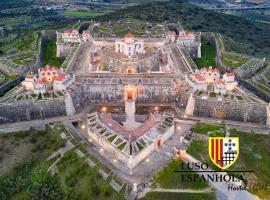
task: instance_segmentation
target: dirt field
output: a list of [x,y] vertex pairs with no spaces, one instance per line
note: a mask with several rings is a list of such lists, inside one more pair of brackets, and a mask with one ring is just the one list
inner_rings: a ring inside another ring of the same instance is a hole
[[27,136],[23,138],[9,137],[0,137],[0,145],[1,143],[0,150],[0,176],[6,175],[8,173],[22,162],[27,156],[30,153],[32,148],[35,141],[31,136]]

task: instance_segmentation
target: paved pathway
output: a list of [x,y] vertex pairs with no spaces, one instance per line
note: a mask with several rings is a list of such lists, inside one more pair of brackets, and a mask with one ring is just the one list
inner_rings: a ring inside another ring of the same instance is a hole
[[148,188],[150,187],[147,188],[142,192],[138,195],[138,199],[143,198],[147,193],[152,192],[164,192],[168,193],[166,192],[173,193],[209,193],[214,191],[210,189],[212,188],[202,189],[204,190],[188,189],[173,189],[157,188]]

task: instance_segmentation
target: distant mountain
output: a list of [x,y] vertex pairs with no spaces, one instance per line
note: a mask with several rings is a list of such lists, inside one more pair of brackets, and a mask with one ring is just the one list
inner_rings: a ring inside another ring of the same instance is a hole
[[155,2],[131,7],[112,13],[98,17],[97,20],[106,21],[110,20],[112,21],[127,18],[131,18],[153,22],[162,22],[166,21],[171,22],[176,22],[179,20],[186,30],[194,31],[213,32],[218,32],[234,40],[234,41],[230,46],[231,49],[236,51],[255,55],[263,57],[265,56],[269,57],[270,53],[270,26],[269,24],[250,21],[239,17],[228,15],[205,9],[185,3],[173,1],[174,2]]

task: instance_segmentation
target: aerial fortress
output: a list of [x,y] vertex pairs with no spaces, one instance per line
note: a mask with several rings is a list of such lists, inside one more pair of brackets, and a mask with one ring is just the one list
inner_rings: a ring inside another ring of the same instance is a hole
[[[134,186],[133,191],[137,192],[137,184],[141,185],[146,182],[145,177],[151,177],[167,162],[172,150],[183,145],[183,138],[192,125],[199,121],[212,121],[219,123],[257,127],[267,127],[270,123],[270,114],[269,105],[252,93],[239,86],[235,73],[231,71],[223,71],[209,66],[199,69],[192,63],[192,57],[201,57],[201,33],[189,33],[183,30],[177,33],[169,30],[164,38],[136,38],[133,34],[129,33],[122,38],[107,38],[93,37],[87,29],[80,34],[76,29],[62,32],[56,32],[57,40],[57,56],[65,58],[64,64],[60,67],[46,65],[27,75],[17,90],[12,91],[1,98],[0,107],[0,124],[5,124],[24,121],[43,121],[47,123],[60,118],[66,128],[79,138],[79,141],[92,150],[101,161],[108,167],[116,171],[117,175]],[[103,178],[109,177],[105,171],[101,171]],[[90,157],[87,161],[89,165],[94,165]],[[150,169],[148,166],[150,161],[154,163]],[[121,187],[116,187],[116,191],[120,191]],[[168,155],[164,156],[167,149]]]
[[[179,109],[182,117],[196,117],[217,118],[221,120],[229,120],[265,124],[269,124],[269,108],[268,104],[251,93],[238,86],[233,72],[222,72],[209,66],[199,70],[191,66],[189,57],[201,57],[200,33],[192,33],[182,30],[177,34],[173,31],[169,31],[165,38],[151,38],[139,39],[130,33],[121,38],[92,38],[90,31],[83,31],[81,35],[77,30],[69,30],[62,33],[57,32],[57,57],[68,57],[70,61],[65,69],[58,69],[52,66],[46,66],[39,69],[37,73],[28,74],[22,83],[20,94],[21,98],[16,98],[19,94],[10,94],[1,100],[0,108],[1,112],[0,123],[20,121],[35,119],[44,119],[50,117],[75,114],[77,110],[88,104],[94,104],[120,102],[124,103],[126,86],[131,85],[137,88],[136,103],[153,104],[167,104]],[[22,98],[25,93],[29,98]]]

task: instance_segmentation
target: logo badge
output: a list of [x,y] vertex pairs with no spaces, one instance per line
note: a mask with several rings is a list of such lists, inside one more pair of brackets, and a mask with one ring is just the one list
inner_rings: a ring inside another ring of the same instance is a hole
[[236,160],[237,160],[239,153],[239,138],[237,137],[210,137],[209,140],[209,146],[208,144],[209,151],[209,155],[213,163],[218,167],[222,169],[226,169],[233,165]]

